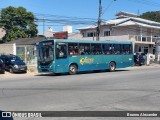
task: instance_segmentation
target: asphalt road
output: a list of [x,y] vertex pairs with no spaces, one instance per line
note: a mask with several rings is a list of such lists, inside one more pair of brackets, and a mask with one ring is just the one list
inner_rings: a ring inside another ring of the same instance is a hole
[[[64,75],[56,76],[47,74],[41,75],[21,75],[20,77],[4,78],[0,78],[0,109],[4,111],[160,111],[160,65],[154,65],[156,66],[151,66],[135,67],[120,69],[114,72],[103,72],[93,73],[93,72],[85,74],[69,75]],[[128,120],[135,120],[135,118],[122,118]],[[27,118],[27,120],[32,120],[32,118]],[[115,120],[119,120],[120,118],[115,118]],[[89,118],[85,118],[85,120],[91,119]],[[105,120],[107,118],[100,118]],[[151,117],[147,120],[153,119]],[[157,120],[159,118],[153,118]],[[47,120],[50,118],[45,118]],[[145,118],[140,118],[145,120]],[[56,118],[59,120],[60,118]],[[21,120],[22,118],[18,119]],[[83,119],[84,118],[78,118]]]

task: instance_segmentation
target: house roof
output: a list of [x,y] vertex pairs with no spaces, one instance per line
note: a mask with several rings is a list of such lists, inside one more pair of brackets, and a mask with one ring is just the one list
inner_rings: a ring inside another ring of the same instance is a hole
[[111,24],[115,25],[126,21],[130,19],[128,18],[116,18],[118,19],[114,19],[103,22],[102,25],[113,25]]
[[115,26],[115,27],[120,26],[134,26],[132,25],[136,26],[134,25],[141,26],[148,28],[160,29],[160,26],[154,26],[150,25],[137,22],[133,21],[129,21],[122,23]]
[[134,17],[138,17],[140,15],[128,12],[121,11],[117,13],[116,16],[125,16]]
[[90,26],[78,28],[76,29],[78,30],[91,29],[93,29],[97,27],[96,25],[91,25],[93,26]]
[[[137,25],[145,27],[153,28],[158,29],[160,29],[160,23],[158,22],[153,21],[144,19],[137,17],[124,16],[120,16],[115,19],[109,20],[108,20],[100,24],[102,25],[106,25],[119,26],[124,26]],[[86,27],[79,28],[76,30],[85,30],[93,28],[95,28],[98,26],[88,26]]]
[[36,42],[46,39],[45,37],[35,37],[33,38],[20,38],[16,40],[8,42],[7,43],[7,44],[11,44],[15,43],[17,45],[34,45]]

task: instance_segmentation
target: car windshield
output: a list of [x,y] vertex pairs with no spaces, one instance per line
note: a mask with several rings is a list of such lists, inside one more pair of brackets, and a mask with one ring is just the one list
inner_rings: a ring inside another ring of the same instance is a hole
[[11,60],[9,61],[14,62],[22,62],[22,60],[17,56],[12,56],[8,58]]

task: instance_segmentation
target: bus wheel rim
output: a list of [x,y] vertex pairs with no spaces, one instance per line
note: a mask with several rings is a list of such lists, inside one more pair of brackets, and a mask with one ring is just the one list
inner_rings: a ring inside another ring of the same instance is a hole
[[113,64],[111,66],[111,70],[115,70],[113,69],[115,68]]
[[74,73],[76,71],[75,68],[76,67],[71,66],[70,69],[70,71]]

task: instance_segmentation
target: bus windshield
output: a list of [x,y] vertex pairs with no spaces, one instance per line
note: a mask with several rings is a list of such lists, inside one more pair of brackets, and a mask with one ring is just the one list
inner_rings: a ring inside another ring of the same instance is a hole
[[50,62],[54,60],[54,51],[53,44],[49,44],[46,42],[43,43],[38,46],[37,47],[38,51],[37,49],[38,55],[38,61],[41,62]]

